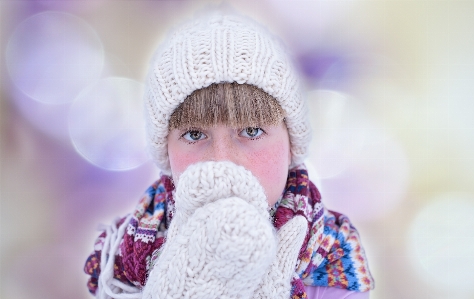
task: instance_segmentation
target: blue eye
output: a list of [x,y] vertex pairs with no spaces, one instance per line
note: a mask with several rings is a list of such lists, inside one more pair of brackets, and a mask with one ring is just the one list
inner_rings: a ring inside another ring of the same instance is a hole
[[198,141],[206,138],[207,136],[203,133],[197,130],[189,130],[180,137],[182,137],[188,141],[194,142],[192,141]]
[[247,127],[241,131],[239,135],[248,138],[254,138],[260,136],[264,132],[261,128],[253,127]]

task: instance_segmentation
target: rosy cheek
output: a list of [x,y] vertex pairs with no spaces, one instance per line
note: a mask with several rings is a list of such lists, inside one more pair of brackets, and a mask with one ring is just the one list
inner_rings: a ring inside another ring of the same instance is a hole
[[168,139],[168,153],[170,162],[171,170],[173,176],[181,174],[188,166],[199,161],[200,161],[200,157],[196,151],[191,151],[192,147],[179,140],[178,139],[177,133],[173,132],[175,134],[170,137],[174,137]]
[[248,169],[257,177],[267,193],[269,204],[273,204],[279,197],[285,186],[288,172],[288,156],[289,146],[283,143],[279,142],[271,146],[267,146],[263,149],[252,152],[252,154],[247,157],[248,161],[245,166]]
[[[180,174],[190,165],[199,161],[199,157],[197,155],[193,155],[185,152],[186,153],[177,153],[173,151],[171,151],[169,157],[170,159],[170,163],[171,169],[173,174]],[[173,152],[173,154],[171,154],[171,152]]]

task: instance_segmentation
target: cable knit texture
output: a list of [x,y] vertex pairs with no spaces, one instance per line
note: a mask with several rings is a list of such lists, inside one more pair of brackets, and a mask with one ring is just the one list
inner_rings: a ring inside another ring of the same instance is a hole
[[257,289],[255,293],[251,298],[257,299],[262,298],[268,299],[275,298],[287,299],[291,297],[291,293],[292,287],[291,283],[294,275],[295,275],[295,267],[301,247],[305,239],[308,226],[306,219],[302,215],[297,215],[282,227],[278,232],[278,246],[276,258],[271,266],[263,277],[263,281]]
[[267,31],[264,27],[245,17],[215,12],[186,23],[171,33],[156,52],[146,81],[145,102],[147,117],[147,130],[150,152],[157,166],[165,173],[170,174],[170,168],[167,150],[167,140],[169,119],[174,110],[194,91],[208,86],[213,83],[230,82],[245,83],[257,86],[277,100],[286,113],[286,123],[290,137],[292,160],[292,167],[303,163],[311,137],[311,129],[304,100],[301,95],[297,75],[287,54],[279,40]]
[[250,298],[269,265],[275,259],[276,243],[273,226],[270,221],[264,191],[254,176],[247,170],[230,162],[210,162],[192,164],[180,177],[175,196],[176,213],[168,231],[167,241],[161,254],[149,277],[143,292],[143,299],[174,298]]

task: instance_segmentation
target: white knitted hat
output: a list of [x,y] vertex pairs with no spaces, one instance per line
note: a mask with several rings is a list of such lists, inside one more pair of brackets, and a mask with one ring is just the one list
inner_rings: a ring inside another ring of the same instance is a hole
[[194,91],[208,86],[214,83],[231,82],[244,83],[256,86],[275,98],[286,113],[286,124],[289,132],[292,161],[290,168],[303,162],[311,139],[311,130],[305,102],[301,95],[297,75],[287,54],[278,39],[257,23],[245,17],[232,14],[212,13],[186,23],[172,32],[156,52],[146,82],[145,101],[147,117],[147,132],[150,152],[155,163],[165,173],[171,173],[167,149],[167,140],[169,119],[174,110]]

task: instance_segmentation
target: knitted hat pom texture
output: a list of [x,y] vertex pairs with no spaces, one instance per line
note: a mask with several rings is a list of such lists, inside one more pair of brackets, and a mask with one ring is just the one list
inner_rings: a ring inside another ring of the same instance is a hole
[[253,85],[261,89],[277,100],[286,114],[286,124],[289,133],[292,161],[290,167],[301,164],[306,156],[311,137],[311,130],[305,101],[301,94],[298,77],[288,56],[279,40],[266,29],[254,21],[241,15],[218,12],[213,12],[194,19],[185,23],[170,33],[165,41],[156,51],[147,77],[145,94],[146,126],[149,150],[156,165],[166,174],[171,174],[167,145],[167,138],[169,131],[169,121],[172,113],[193,91],[204,88],[214,83],[233,82]]

